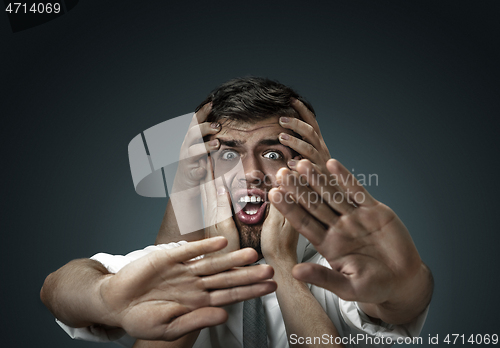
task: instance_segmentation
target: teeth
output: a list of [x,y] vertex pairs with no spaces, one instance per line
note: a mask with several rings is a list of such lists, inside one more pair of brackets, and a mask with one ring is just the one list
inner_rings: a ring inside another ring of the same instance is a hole
[[259,203],[263,201],[264,200],[260,198],[262,197],[256,196],[247,196],[249,195],[240,197],[239,201],[237,202],[254,203]]
[[254,215],[259,211],[246,211],[244,212],[248,215]]

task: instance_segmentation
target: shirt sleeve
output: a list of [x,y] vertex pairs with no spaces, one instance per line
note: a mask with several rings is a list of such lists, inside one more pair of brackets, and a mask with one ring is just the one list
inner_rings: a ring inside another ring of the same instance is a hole
[[[97,342],[108,342],[113,341],[124,347],[132,347],[135,341],[135,339],[127,335],[123,329],[119,328],[110,328],[99,325],[94,325],[82,328],[73,328],[63,323],[56,319],[57,324],[73,339]],[[181,241],[177,243],[173,243],[149,246],[141,250],[134,251],[125,255],[114,255],[103,253],[96,254],[90,258],[99,262],[105,266],[110,273],[116,273],[121,269],[130,263],[154,251],[161,250],[166,250],[178,247],[188,243],[185,241]]]
[[341,314],[345,322],[350,326],[373,336],[390,337],[395,342],[398,338],[415,337],[419,336],[425,322],[429,308],[429,306],[416,318],[410,323],[402,325],[393,325],[382,322],[378,324],[375,323],[361,310],[356,302],[345,301],[339,298],[339,306]]

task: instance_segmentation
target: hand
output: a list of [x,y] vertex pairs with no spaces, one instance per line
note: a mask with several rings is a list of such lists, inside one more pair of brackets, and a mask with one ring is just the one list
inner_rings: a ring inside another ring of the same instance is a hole
[[[182,235],[194,232],[196,233],[184,238],[194,240],[202,238],[203,222],[200,206],[200,185],[206,176],[207,172],[207,154],[218,149],[220,144],[217,139],[204,143],[202,141],[205,136],[219,132],[221,128],[219,124],[204,122],[207,118],[211,110],[211,103],[206,104],[194,115],[180,150],[180,157],[176,174],[170,194],[169,206],[175,213],[175,219],[176,223],[169,225],[170,221],[163,223],[157,238],[157,242],[170,239],[164,237],[162,231],[177,231]],[[169,207],[167,207],[167,215],[169,212]],[[173,220],[171,215],[169,220]]]
[[274,205],[270,205],[269,213],[263,224],[261,236],[261,245],[262,253],[267,263],[277,269],[285,263],[292,266],[297,264],[297,246],[299,234],[277,209]]
[[207,174],[201,186],[202,192],[202,199],[204,208],[205,230],[205,238],[220,236],[224,236],[228,241],[227,247],[216,253],[226,253],[240,249],[240,243],[238,231],[232,216],[231,199],[228,191],[220,177],[215,180],[213,170],[212,163],[209,159],[207,162]]
[[[208,135],[215,134],[219,132],[221,128],[220,124],[216,123],[212,123],[205,122],[211,111],[212,103],[207,103],[194,115],[185,138],[181,147],[179,162],[177,172],[174,180],[174,184],[171,193],[186,191],[184,194],[189,194],[190,189],[198,189],[200,182],[205,176],[207,171],[206,169],[207,155],[211,151],[215,151],[219,148],[220,144],[217,139],[203,143],[203,138]],[[198,194],[200,192],[195,190]]]
[[227,245],[225,238],[219,237],[191,243],[172,249],[153,252],[127,265],[117,273],[104,278],[99,288],[102,305],[108,312],[103,317],[103,322],[113,326],[121,327],[130,335],[137,338],[152,340],[174,340],[192,331],[220,324],[227,320],[227,314],[223,309],[218,307],[265,295],[276,289],[276,283],[270,280],[273,275],[273,267],[262,265],[234,269],[255,262],[258,256],[255,250],[247,248],[231,253],[194,261],[189,260],[200,255],[218,251]]
[[[300,135],[302,139],[296,137],[285,133],[280,134],[279,139],[282,144],[291,148],[300,154],[303,159],[308,159],[313,163],[322,168],[326,168],[325,165],[327,161],[331,156],[322,136],[318,123],[314,114],[300,101],[293,98],[291,102],[292,107],[295,109],[302,119],[286,117],[280,117],[279,121],[281,126],[291,130]],[[288,165],[290,169],[296,170],[297,159],[289,161]]]
[[[280,192],[273,188],[269,195],[270,200],[292,225],[311,242],[329,263],[332,269],[326,268],[316,264],[299,264],[293,269],[293,274],[297,279],[323,287],[335,293],[344,300],[361,302],[367,314],[393,324],[408,322],[424,310],[430,300],[432,288],[428,269],[423,264],[407,229],[394,212],[390,208],[375,200],[345,167],[335,160],[330,160],[325,164],[329,172],[328,180],[320,179],[315,166],[309,160],[301,160],[297,166],[298,174],[284,168],[278,172],[277,179],[281,185],[280,189],[291,194],[295,201],[287,200],[278,201]],[[307,179],[309,186],[297,184],[299,175]]]

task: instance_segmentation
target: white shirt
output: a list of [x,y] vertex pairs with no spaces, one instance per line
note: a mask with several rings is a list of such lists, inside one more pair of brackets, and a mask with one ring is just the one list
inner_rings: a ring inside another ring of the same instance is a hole
[[[403,339],[407,337],[415,337],[419,335],[427,316],[428,308],[410,324],[403,325],[375,324],[359,308],[355,302],[344,301],[328,290],[309,284],[310,290],[326,312],[343,339],[344,347],[378,347],[389,346],[385,343],[397,343],[397,339]],[[242,347],[243,335],[243,302],[234,304],[223,308],[228,312],[229,317],[226,323],[210,328],[203,329],[192,348],[211,348]],[[283,319],[275,292],[262,297],[263,306],[266,314],[268,341],[268,347],[277,348],[285,348],[289,346]],[[56,320],[61,327],[73,338],[94,341],[113,341],[125,347],[132,347],[135,340],[129,336],[121,329],[107,330],[97,326],[93,326],[85,328],[71,328]],[[153,251],[177,247],[187,242],[179,242],[147,247],[145,249],[132,252],[124,256],[101,253],[94,255],[92,259],[99,261],[112,273],[116,273],[129,263]],[[330,267],[325,258],[315,251],[311,244],[300,235],[297,251],[298,261],[316,263],[326,267]],[[327,345],[331,341],[328,335],[317,337],[318,342]],[[298,340],[308,338],[290,337],[292,343],[302,343]],[[266,263],[263,258],[259,263]]]

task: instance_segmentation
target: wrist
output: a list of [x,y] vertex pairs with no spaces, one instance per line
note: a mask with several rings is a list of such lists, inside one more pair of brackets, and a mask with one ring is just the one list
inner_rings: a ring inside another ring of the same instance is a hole
[[118,313],[112,309],[112,305],[110,302],[110,297],[113,292],[112,286],[108,282],[116,275],[112,274],[106,274],[101,277],[95,285],[91,300],[92,300],[92,307],[95,310],[94,317],[100,319],[91,321],[93,322],[101,324],[112,327],[121,327],[121,322],[119,318]]
[[268,256],[264,255],[267,264],[273,267],[275,271],[275,276],[289,275],[291,278],[291,273],[293,268],[297,263],[297,258],[290,255],[285,255],[281,257],[272,256]]
[[422,262],[417,272],[411,278],[407,280],[400,286],[395,289],[392,296],[385,302],[378,304],[374,304],[360,303],[360,307],[369,315],[380,319],[387,323],[396,325],[409,323],[426,309],[431,300],[433,289],[433,280],[431,272],[426,265]]

